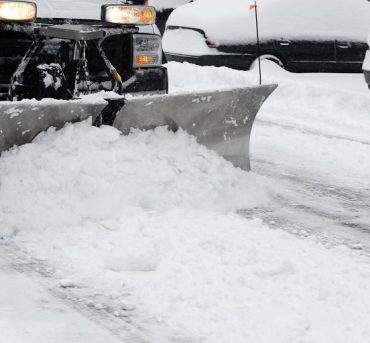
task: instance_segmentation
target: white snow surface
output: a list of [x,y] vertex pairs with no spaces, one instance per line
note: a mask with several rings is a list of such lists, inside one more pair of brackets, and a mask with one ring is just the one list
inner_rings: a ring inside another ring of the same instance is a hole
[[[259,30],[260,38],[305,38],[310,39],[318,37],[332,39],[336,38],[360,40],[365,42],[369,31],[368,20],[370,16],[370,7],[367,1],[359,0],[283,0],[258,0]],[[252,1],[238,0],[219,1],[209,0],[199,0],[180,7],[173,12],[168,20],[167,25],[197,28],[205,31],[207,37],[220,44],[229,43],[239,43],[251,41],[255,41],[256,37],[255,22],[255,12],[248,9]]]
[[370,71],[370,51],[369,49],[366,53],[366,54],[363,65],[363,70]]
[[[164,53],[172,53],[191,56],[213,55],[217,55],[222,54],[218,50],[210,48],[206,43],[206,41],[204,37],[201,33],[194,30],[186,29],[180,28],[182,29],[169,30],[165,30],[162,41]],[[179,44],[179,42],[187,42],[187,44]]]
[[149,0],[149,3],[147,3],[151,6],[153,6],[159,11],[166,9],[169,9],[176,8],[180,6],[190,2],[190,0]]
[[113,338],[102,329],[90,321],[50,295],[46,293],[42,287],[28,278],[8,270],[4,269],[4,259],[0,263],[0,283],[1,287],[0,298],[0,307],[1,311],[0,320],[1,341],[11,343],[38,343],[42,342],[55,343],[65,342],[76,343],[99,343],[103,342],[110,343],[118,343],[119,341]]
[[117,0],[108,1],[106,0],[79,0],[75,1],[65,0],[33,0],[37,5],[37,16],[41,18],[68,18],[91,19],[96,19],[100,20],[101,10],[101,6],[105,4],[110,4],[121,3]]
[[[119,4],[125,2],[118,0],[48,0],[34,0],[37,6],[38,17],[45,18],[68,18],[91,19],[95,19],[100,20],[101,10],[101,6],[107,4]],[[188,2],[188,0],[150,0],[149,5],[154,7],[159,11],[168,8],[175,8]]]
[[[214,153],[197,144],[194,139],[182,131],[171,133],[162,128],[147,132],[136,131],[127,137],[110,127],[94,128],[87,122],[70,125],[59,131],[51,130],[38,136],[34,142],[5,153],[0,158],[0,236],[6,236],[28,254],[47,263],[54,271],[61,285],[75,285],[110,296],[124,308],[132,310],[136,319],[151,332],[156,342],[244,343],[248,342],[307,343],[368,343],[370,339],[370,259],[344,246],[324,246],[312,238],[298,238],[278,229],[271,229],[258,218],[246,219],[236,211],[247,208],[251,211],[272,201],[271,192],[280,185],[267,178],[237,169]],[[263,64],[264,84],[278,81],[280,85],[261,110],[252,137],[252,158],[262,158],[310,173],[310,177],[324,183],[338,183],[356,189],[369,188],[370,153],[368,133],[370,129],[370,96],[361,75],[290,74],[267,62]],[[170,76],[170,93],[256,84],[257,70],[242,72],[225,68],[203,67],[172,62],[167,65]],[[293,134],[289,135],[273,124],[290,126],[294,128]],[[259,127],[258,123],[270,123],[271,127]],[[308,142],[309,132],[315,133]],[[0,327],[5,321],[0,316]],[[50,343],[45,337],[41,342]]]

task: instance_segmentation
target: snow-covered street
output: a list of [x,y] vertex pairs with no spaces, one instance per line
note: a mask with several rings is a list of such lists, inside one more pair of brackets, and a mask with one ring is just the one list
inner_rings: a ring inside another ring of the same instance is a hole
[[1,249],[0,274],[0,283],[1,287],[0,298],[0,324],[1,340],[5,342],[17,343],[21,343],[26,341],[30,343],[43,342],[67,342],[80,343],[87,342],[98,343],[102,342],[113,343],[120,342],[113,335],[86,318],[86,314],[82,315],[75,310],[66,305],[65,299],[58,299],[53,292],[49,293],[45,287],[45,283],[38,284],[27,275],[16,272],[9,263],[5,255],[5,250]]
[[[37,325],[29,322],[26,314],[34,308],[43,315],[34,318],[48,327],[59,321],[61,311],[69,320],[63,321],[69,342],[112,342],[263,343],[267,342],[288,343],[366,343],[370,341],[370,158],[370,94],[361,74],[291,74],[266,61],[263,66],[263,83],[279,83],[279,87],[259,112],[251,138],[251,174],[240,170],[199,144],[182,130],[172,134],[163,128],[124,136],[111,127],[93,128],[88,121],[67,126],[60,131],[48,130],[32,143],[4,153],[0,160],[0,255],[4,256],[0,265],[0,278],[4,291],[13,297],[0,296],[0,330],[8,343],[25,341],[45,343],[66,342],[66,336],[40,332]],[[258,80],[257,70],[239,71],[171,62],[167,65],[170,77],[170,92],[175,92],[253,85]],[[33,295],[45,289],[45,300],[33,299],[21,290],[26,286]],[[25,332],[10,329],[9,320],[19,326],[32,325]],[[94,340],[87,335],[90,325],[94,326]],[[11,305],[18,299],[25,306],[21,309]],[[79,330],[75,330],[75,322],[82,323]],[[20,310],[25,316],[15,316]]]

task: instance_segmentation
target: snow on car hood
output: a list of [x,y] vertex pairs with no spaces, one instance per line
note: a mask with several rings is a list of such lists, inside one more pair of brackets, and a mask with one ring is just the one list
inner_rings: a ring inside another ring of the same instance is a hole
[[[366,41],[368,30],[368,23],[370,16],[370,6],[368,2],[363,0],[278,0],[259,0],[258,9],[261,37],[278,38],[286,37],[293,38],[313,38],[322,37],[348,39]],[[180,7],[173,12],[168,20],[167,25],[197,28],[203,30],[210,39],[215,40],[219,43],[238,43],[254,40],[256,36],[254,11],[249,9],[250,2],[243,0],[230,0],[222,2],[211,0],[199,0]]]
[[185,4],[190,2],[192,0],[149,0],[149,4],[150,6],[154,6],[157,10],[158,11],[165,10],[163,9],[168,9],[177,8],[177,7]]
[[101,6],[105,4],[109,4],[120,3],[120,1],[114,0],[109,1],[105,0],[87,0],[83,1],[67,0],[33,0],[37,5],[38,17],[43,18],[66,18],[89,19],[100,20],[101,10]]

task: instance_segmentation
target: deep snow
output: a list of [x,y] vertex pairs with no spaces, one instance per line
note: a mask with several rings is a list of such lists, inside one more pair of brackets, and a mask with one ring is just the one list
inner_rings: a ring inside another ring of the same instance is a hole
[[[292,191],[287,184],[273,178],[239,170],[198,144],[184,132],[171,133],[161,128],[151,132],[136,132],[126,138],[110,127],[95,128],[86,122],[42,134],[32,143],[3,154],[0,160],[0,231],[6,242],[18,247],[26,254],[48,265],[56,287],[63,284],[77,290],[82,299],[99,309],[109,304],[113,314],[129,316],[138,327],[145,327],[153,341],[220,342],[329,342],[369,342],[370,275],[369,258],[344,246],[323,245],[314,237],[298,238],[286,232],[290,227],[277,228],[272,221],[269,226],[258,218],[261,208],[273,206],[277,190],[287,196]],[[271,174],[295,171],[312,181],[331,187],[340,185],[359,190],[369,189],[370,149],[368,141],[370,97],[361,75],[294,75],[283,71],[268,63],[264,63],[264,82],[279,81],[280,87],[262,109],[252,135],[252,165],[263,174],[260,159],[278,167]],[[239,72],[224,68],[200,67],[187,64],[169,63],[170,92],[254,84],[257,79],[257,71]],[[248,219],[235,211],[242,209],[256,215]],[[303,213],[303,218],[308,225],[311,217]],[[323,202],[315,205],[324,208],[331,204]],[[45,335],[39,342],[51,343]],[[11,342],[13,332],[6,332]],[[295,195],[294,202],[304,201]],[[345,209],[334,209],[338,214]]]

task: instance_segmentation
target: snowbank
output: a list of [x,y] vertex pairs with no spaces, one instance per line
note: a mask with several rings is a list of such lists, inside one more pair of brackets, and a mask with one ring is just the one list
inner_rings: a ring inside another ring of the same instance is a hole
[[[153,132],[136,132],[129,136],[121,136],[118,130],[108,127],[100,129],[91,127],[89,121],[76,125],[69,125],[62,131],[41,134],[33,143],[4,153],[0,161],[1,190],[0,195],[0,226],[21,230],[30,230],[47,228],[51,226],[78,226],[84,222],[96,222],[110,218],[126,218],[125,208],[142,208],[148,211],[166,211],[173,208],[196,209],[217,209],[225,211],[257,206],[266,198],[258,185],[258,177],[235,168],[216,154],[197,144],[194,139],[183,132],[169,133],[165,128],[159,128]],[[34,222],[36,212],[44,214]]]
[[[368,19],[370,15],[370,6],[366,1],[360,0],[286,0],[282,1],[276,0],[259,0],[258,9],[261,38],[306,38],[327,37],[331,39],[339,38],[365,41],[368,33]],[[256,40],[254,11],[249,10],[250,3],[243,0],[216,1],[212,0],[198,0],[198,1],[182,6],[172,13],[167,24],[171,25],[197,28],[205,31],[207,37],[220,44],[229,43],[238,43]]]

